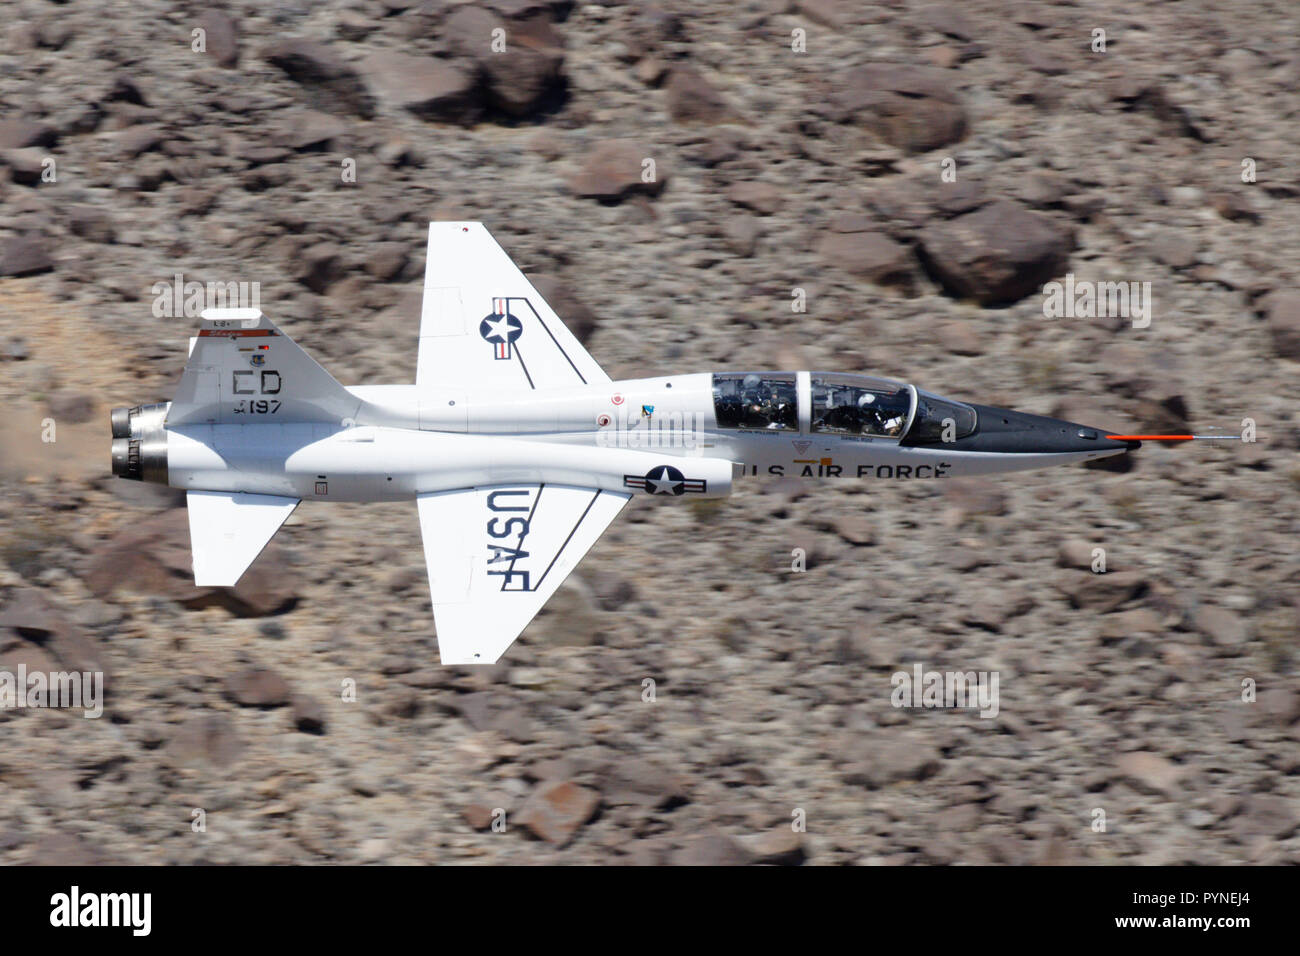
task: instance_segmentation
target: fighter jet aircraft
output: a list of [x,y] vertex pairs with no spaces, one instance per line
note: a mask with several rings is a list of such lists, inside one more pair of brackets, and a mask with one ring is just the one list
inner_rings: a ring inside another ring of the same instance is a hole
[[1138,444],[1089,426],[939,397],[909,384],[858,374],[810,371],[719,371],[612,382],[480,222],[430,223],[415,383],[344,387],[257,309],[206,310],[173,401],[112,410],[112,469],[118,476],[186,490],[196,584],[233,586],[300,502],[416,500],[442,663],[492,663],[499,659],[635,493],[677,498],[726,496],[744,475],[837,480],[932,481],[1090,461],[1124,453]]

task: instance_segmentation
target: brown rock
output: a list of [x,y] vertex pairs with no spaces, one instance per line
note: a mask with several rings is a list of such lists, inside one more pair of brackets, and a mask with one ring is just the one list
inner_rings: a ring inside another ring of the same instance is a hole
[[1158,754],[1146,752],[1129,752],[1121,755],[1116,761],[1116,766],[1122,776],[1145,791],[1170,795],[1177,791],[1179,782],[1186,772],[1186,768],[1177,765]]
[[713,832],[692,837],[684,846],[673,852],[670,863],[675,866],[739,866],[752,864],[755,858],[753,853],[731,836],[718,832]]
[[559,847],[565,846],[572,840],[578,829],[592,819],[600,804],[600,795],[595,791],[569,781],[552,781],[540,785],[528,799],[516,817],[517,822],[536,836]]
[[895,738],[876,738],[862,741],[859,752],[849,760],[844,773],[844,783],[876,789],[900,782],[925,780],[939,771],[941,755],[935,746],[916,740],[906,740]]
[[923,7],[915,13],[918,20],[936,31],[963,41],[971,41],[977,37],[977,28],[973,21],[961,12],[958,4],[936,3]]
[[952,69],[961,62],[961,52],[950,45],[938,45],[924,48],[923,53],[932,65],[944,69]]
[[941,182],[933,188],[932,199],[934,207],[946,217],[952,217],[973,211],[985,205],[989,200],[981,184],[976,180],[969,178],[960,178],[954,182]]
[[[29,670],[69,670],[104,673],[105,688],[112,686],[112,673],[107,664],[107,654],[99,641],[63,616],[48,596],[34,588],[24,588],[10,594],[9,600],[0,611],[0,647],[4,646],[6,637],[12,635],[20,639],[12,643],[4,659],[16,661],[26,655]],[[57,667],[38,666],[37,656]]]
[[829,103],[831,116],[840,121],[861,123],[889,144],[910,153],[929,151],[961,140],[967,133],[967,114],[954,88],[954,75],[942,69],[894,64],[872,64],[856,68],[838,77]]
[[974,326],[965,320],[950,320],[939,324],[936,341],[953,354],[967,356],[983,355],[986,350],[986,343]]
[[383,101],[392,108],[405,110],[427,119],[450,119],[465,120],[474,117],[481,106],[476,68],[464,61],[450,61],[431,57],[381,51],[372,54],[363,61],[362,70]]
[[835,524],[836,530],[843,539],[854,545],[869,545],[875,543],[875,530],[873,522],[868,515],[852,513],[841,517]]
[[315,697],[299,694],[295,694],[292,699],[292,720],[297,730],[306,733],[320,735],[325,733],[326,718],[324,705]]
[[735,121],[737,117],[719,91],[699,73],[690,67],[677,67],[672,70],[665,86],[669,112],[674,120],[681,123],[718,124]]
[[666,75],[669,68],[664,62],[654,57],[645,57],[638,62],[634,69],[634,74],[639,82],[647,86],[658,87]]
[[484,68],[493,105],[512,116],[519,117],[528,116],[553,101],[557,102],[565,84],[563,40],[546,15],[536,15],[528,18],[513,20],[507,30],[507,50],[502,53],[489,53],[481,62]]
[[1109,615],[1103,619],[1100,634],[1104,644],[1140,635],[1158,635],[1163,630],[1159,615],[1148,608],[1141,607]]
[[79,835],[62,832],[46,833],[32,842],[30,852],[33,859],[43,866],[70,867],[94,867],[117,864],[121,865],[121,861],[116,860],[101,847]]
[[1062,175],[1052,170],[1036,170],[1018,182],[1018,196],[1029,204],[1040,208],[1058,206],[1063,202],[1071,187],[1069,181]]
[[[506,30],[508,25],[504,19],[481,5],[473,4],[458,5],[447,15],[438,30],[438,37],[451,53],[475,62],[480,62],[491,56],[495,30]],[[509,33],[507,29],[507,50],[509,47]]]
[[17,235],[9,239],[0,255],[0,276],[23,276],[52,271],[54,264],[42,239],[34,235]]
[[851,13],[858,6],[848,0],[798,0],[798,12],[813,22],[824,26],[838,29],[848,26],[852,21]]
[[1255,209],[1244,189],[1218,191],[1213,193],[1210,198],[1211,205],[1220,216],[1231,221],[1241,221],[1257,223],[1262,219]]
[[47,407],[56,420],[72,423],[84,423],[91,420],[98,408],[96,400],[93,396],[81,392],[59,391],[51,395],[47,401]]
[[751,215],[738,215],[729,217],[722,224],[723,236],[728,248],[737,255],[746,258],[753,256],[756,250],[758,241],[762,234],[762,228],[758,219]]
[[168,744],[168,753],[181,764],[205,763],[217,768],[229,767],[238,759],[244,748],[231,720],[225,714],[213,713],[193,717],[180,727]]
[[[518,5],[508,10],[498,8],[508,19],[480,6],[466,4],[457,8],[446,17],[438,33],[448,49],[462,58],[482,79],[489,105],[512,116],[526,116],[559,100],[565,85],[563,40],[552,24],[552,11],[539,5]],[[494,50],[494,31],[504,31],[505,50]]]
[[1058,552],[1057,562],[1058,566],[1091,570],[1093,562],[1093,550],[1096,546],[1090,542],[1080,539],[1069,539],[1061,542]]
[[11,149],[0,152],[0,165],[8,168],[12,181],[17,184],[27,186],[35,186],[40,184],[42,176],[47,167],[47,160],[51,158],[47,150],[33,147],[24,149]]
[[369,254],[364,266],[366,272],[375,278],[385,282],[393,280],[402,272],[409,260],[408,244],[397,242],[383,242],[375,244],[368,249]]
[[330,285],[342,278],[341,261],[341,250],[335,243],[323,242],[309,247],[301,252],[295,264],[297,272],[295,277],[308,288],[317,293],[324,293]]
[[1236,613],[1224,608],[1208,605],[1202,605],[1195,611],[1194,622],[1197,630],[1219,647],[1235,648],[1249,641],[1249,634],[1244,620]]
[[1155,260],[1176,269],[1188,269],[1198,261],[1197,242],[1185,234],[1175,233],[1160,236],[1150,243],[1150,252]]
[[856,233],[873,231],[876,227],[872,218],[863,213],[847,212],[839,213],[832,217],[828,224],[830,231],[838,233]]
[[949,294],[962,298],[971,298],[984,305],[1013,302],[1039,290],[1048,281],[1066,270],[1073,241],[1071,232],[1053,220],[1029,211],[1010,201],[997,201],[978,210],[942,223],[933,223],[923,230],[920,241],[923,261]]
[[1001,515],[1007,512],[1008,501],[1005,492],[978,479],[951,479],[942,483],[944,495],[948,503],[965,515]]
[[129,127],[114,135],[119,152],[126,158],[131,159],[157,149],[163,142],[163,135],[161,129],[155,126],[143,124]]
[[1274,351],[1280,356],[1287,359],[1300,360],[1300,294],[1288,291],[1273,293],[1268,299],[1267,328],[1272,340]]
[[272,669],[261,667],[250,667],[228,677],[225,682],[225,693],[230,699],[243,706],[268,707],[276,707],[289,704],[291,696],[291,690],[287,681]]
[[1272,686],[1260,690],[1257,703],[1261,713],[1265,715],[1269,722],[1285,727],[1300,719],[1300,692],[1286,686]]
[[1288,839],[1295,831],[1300,822],[1294,801],[1278,794],[1264,793],[1252,793],[1243,801],[1238,814],[1231,821],[1232,831],[1240,837],[1264,837],[1279,841]]
[[806,858],[806,839],[804,835],[793,830],[787,825],[763,832],[741,836],[738,841],[740,846],[751,855],[754,863],[772,865],[801,865]]
[[662,190],[665,180],[664,172],[656,160],[655,180],[648,183],[642,180],[643,162],[646,158],[655,158],[647,148],[626,140],[608,140],[597,143],[589,153],[582,166],[569,180],[569,188],[575,195],[609,201],[616,201],[634,193],[654,194]]
[[695,157],[703,165],[712,168],[737,159],[746,147],[744,140],[734,129],[723,128],[716,131],[701,144]]
[[239,49],[236,25],[229,15],[219,9],[208,9],[200,15],[197,22],[199,27],[205,30],[206,38],[206,51],[216,64],[222,67],[229,68],[238,65]]
[[1071,576],[1067,582],[1060,586],[1073,606],[1103,613],[1111,611],[1146,592],[1148,584],[1139,572],[1109,571],[1105,573]]
[[470,804],[463,808],[462,817],[471,828],[477,831],[485,831],[490,829],[494,818],[494,809],[484,804]]
[[764,215],[770,215],[778,210],[782,204],[784,197],[783,191],[770,184],[756,181],[745,181],[732,184],[726,191],[726,198],[736,204]]
[[1015,54],[1021,63],[1030,70],[1048,75],[1061,75],[1069,72],[1075,65],[1073,51],[1069,46],[1055,47],[1038,42],[1027,42],[1020,45]]
[[347,129],[345,123],[334,115],[314,110],[295,110],[288,125],[274,136],[275,144],[298,150],[317,148],[329,148],[335,139],[342,136]]
[[608,766],[600,783],[603,802],[611,807],[632,805],[655,810],[669,809],[689,802],[686,780],[676,772],[648,759],[629,756]]
[[290,38],[279,41],[264,53],[266,60],[282,70],[294,81],[317,92],[316,102],[322,108],[339,108],[367,118],[373,115],[373,99],[356,70],[325,44],[299,38]]
[[20,117],[0,120],[0,149],[20,149],[30,147],[53,147],[58,139],[57,131],[49,125]]
[[915,260],[909,249],[880,232],[831,232],[824,235],[818,246],[818,254],[832,264],[849,272],[883,285],[908,285],[913,281]]

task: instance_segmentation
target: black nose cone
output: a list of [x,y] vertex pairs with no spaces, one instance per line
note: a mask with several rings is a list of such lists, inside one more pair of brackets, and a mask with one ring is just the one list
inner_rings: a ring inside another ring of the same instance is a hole
[[989,406],[973,405],[977,413],[977,426],[973,434],[945,445],[952,450],[1009,454],[1112,453],[1130,450],[1141,443],[1108,439],[1106,430],[1058,419]]

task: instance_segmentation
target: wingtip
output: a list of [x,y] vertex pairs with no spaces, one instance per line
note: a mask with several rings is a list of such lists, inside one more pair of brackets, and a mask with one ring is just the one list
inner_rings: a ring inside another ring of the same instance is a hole
[[461,231],[467,232],[476,227],[483,228],[484,224],[480,221],[456,220],[447,220],[443,221],[429,221],[430,235],[440,231],[451,233]]

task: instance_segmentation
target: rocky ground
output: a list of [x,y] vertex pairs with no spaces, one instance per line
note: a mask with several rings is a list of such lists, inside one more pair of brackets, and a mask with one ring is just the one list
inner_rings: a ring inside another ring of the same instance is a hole
[[[102,669],[109,698],[101,720],[60,711],[0,710],[0,862],[257,863],[367,862],[1300,863],[1300,695],[1297,674],[1300,311],[1297,143],[1300,17],[1290,0],[1257,3],[775,0],[588,4],[541,0],[168,3],[14,0],[0,46],[0,669]],[[1142,448],[1130,470],[1065,469],[974,483],[744,484],[732,499],[692,507],[635,500],[499,666],[439,668],[414,506],[303,506],[233,592],[194,589],[180,497],[108,476],[108,408],[171,398],[193,319],[154,316],[155,282],[257,280],[263,309],[347,384],[411,380],[426,222],[455,216],[484,220],[614,377],[720,368],[822,368],[897,376],[937,392],[1120,429],[1259,428],[1257,443]],[[1000,713],[893,708],[891,675],[913,666],[1000,674]],[[1152,320],[1044,317],[1043,284],[1068,272],[1085,280],[1151,282]],[[1107,573],[1092,573],[1093,548],[1106,549]]]

